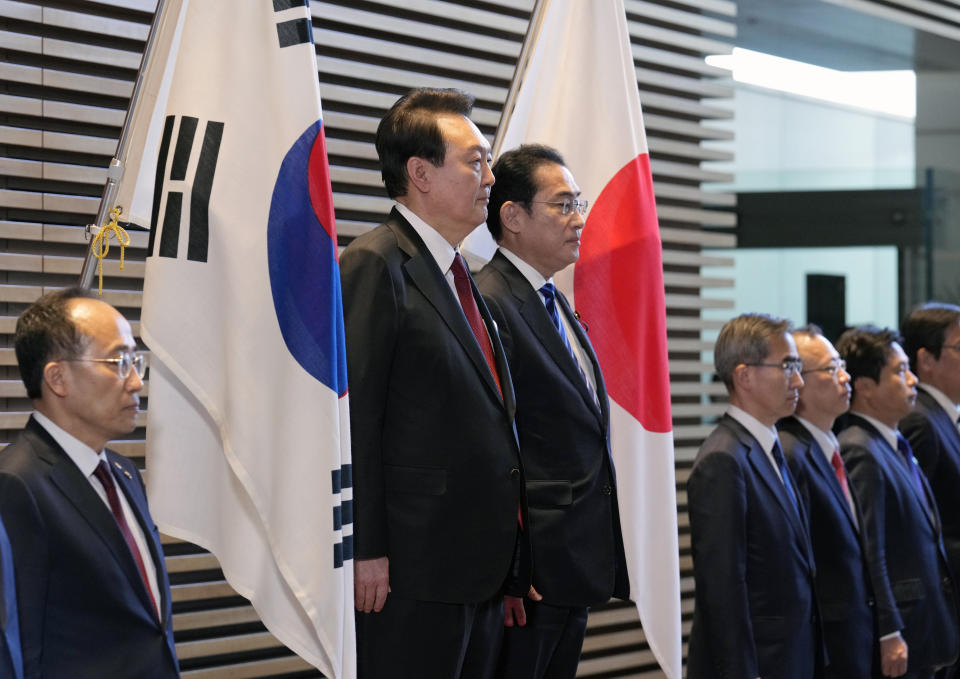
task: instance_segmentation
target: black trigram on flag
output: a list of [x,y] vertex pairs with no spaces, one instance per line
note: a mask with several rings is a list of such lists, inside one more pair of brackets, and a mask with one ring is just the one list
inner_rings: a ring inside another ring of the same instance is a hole
[[[189,188],[187,260],[207,262],[209,235],[209,203],[224,127],[222,122],[208,121],[205,126],[192,182],[187,182],[187,174],[199,122],[195,117],[181,116],[167,183],[165,177],[177,115],[166,116],[159,152],[155,180],[148,253],[154,256],[178,258],[180,242],[180,229],[184,207],[184,193]],[[163,205],[163,226],[158,224],[161,211]]]
[[[333,507],[333,527],[335,531],[341,531],[349,524],[352,532],[353,516],[353,499],[342,499],[344,489],[350,489],[352,494],[352,464],[347,464],[338,469],[332,470],[332,491],[335,496],[341,495],[341,504]],[[334,568],[341,568],[344,562],[353,559],[353,536],[351,531],[350,535],[342,535],[342,542],[334,544]]]
[[[309,18],[298,18],[277,23],[277,30],[280,48],[306,43],[312,43],[312,25]],[[279,12],[296,7],[304,7],[309,8],[309,0],[273,0],[274,11]]]

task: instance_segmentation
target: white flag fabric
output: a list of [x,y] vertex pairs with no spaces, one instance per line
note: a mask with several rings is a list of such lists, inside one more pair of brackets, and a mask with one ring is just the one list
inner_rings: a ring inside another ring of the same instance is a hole
[[352,497],[345,352],[334,218],[309,7],[307,1],[239,2],[232,0],[168,0],[160,17],[157,55],[168,54],[168,61],[147,67],[143,89],[155,106],[143,105],[131,118],[136,128],[129,138],[145,143],[142,160],[132,147],[118,201],[126,221],[151,224],[140,333],[152,352],[147,429],[148,492],[153,515],[162,531],[203,546],[216,555],[230,584],[253,604],[268,630],[331,679],[356,677],[352,571]]
[[[511,115],[503,122],[501,151],[527,143],[542,143],[559,149],[591,206],[582,235],[579,261],[555,277],[582,317],[602,367],[611,405],[611,449],[616,469],[621,520],[631,587],[631,598],[637,604],[645,636],[664,673],[671,679],[681,679],[682,649],[675,483],[661,245],[636,76],[622,0],[546,0],[539,32],[531,35],[530,58]],[[478,258],[486,259],[493,254],[493,243],[483,225],[464,244]]]

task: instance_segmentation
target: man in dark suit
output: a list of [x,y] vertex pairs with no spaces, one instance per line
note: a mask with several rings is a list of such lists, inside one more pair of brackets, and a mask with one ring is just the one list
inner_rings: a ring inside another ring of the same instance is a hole
[[376,143],[387,193],[398,202],[385,223],[351,243],[342,254],[341,264],[350,386],[355,510],[355,604],[357,609],[358,661],[360,677],[443,679],[492,676],[502,630],[504,585],[510,579],[510,593],[521,595],[529,590],[529,559],[515,553],[528,544],[520,536],[523,481],[513,420],[514,404],[510,375],[495,327],[457,249],[461,240],[486,219],[492,176],[489,144],[469,118],[473,97],[455,90],[416,90],[398,100],[379,124]]
[[533,586],[526,602],[516,597],[506,597],[505,632],[498,676],[510,679],[575,678],[587,621],[588,607],[607,601],[611,596],[630,596],[620,525],[614,472],[609,451],[609,406],[598,361],[587,337],[563,295],[553,287],[552,275],[577,260],[586,201],[580,201],[580,190],[558,151],[543,146],[529,145],[502,154],[493,169],[497,181],[492,190],[487,225],[500,248],[476,278],[498,327],[511,371],[517,402],[517,430],[524,463],[534,565]]
[[878,641],[875,631],[874,602],[860,537],[858,511],[839,452],[839,444],[831,429],[836,418],[848,410],[850,398],[849,375],[835,348],[815,325],[792,333],[803,364],[804,385],[800,390],[796,413],[778,422],[779,437],[799,494],[808,513],[810,534],[817,567],[815,585],[829,662],[824,675],[830,679],[869,679],[874,676],[873,665],[878,652]]
[[10,542],[2,521],[0,521],[0,679],[23,679],[23,668],[19,629],[19,618]]
[[698,451],[687,487],[696,592],[695,608],[688,655],[688,676],[692,679],[728,678],[807,679],[821,676],[823,654],[814,589],[815,570],[804,510],[780,448],[774,423],[794,412],[802,379],[800,375],[801,364],[787,321],[762,314],[744,314],[723,325],[714,348],[715,369],[729,391],[730,407]]
[[884,676],[931,677],[937,669],[955,662],[958,650],[958,614],[953,586],[940,536],[940,520],[933,498],[907,442],[897,430],[897,422],[910,412],[916,398],[916,381],[895,331],[864,326],[848,330],[838,339],[837,348],[852,379],[853,396],[845,428],[839,435],[841,453],[862,514],[861,529],[870,577],[876,600],[881,667]]
[[125,457],[105,448],[107,442],[134,431],[146,358],[137,352],[130,325],[114,308],[84,290],[70,289],[45,295],[22,314],[16,326],[15,347],[20,372],[35,409],[22,434],[0,454],[0,514],[7,528],[13,553],[25,677],[165,679],[179,676],[172,630],[170,592],[159,535],[148,510],[143,486],[136,467]]
[[[934,495],[942,523],[942,537],[952,574],[956,577],[960,572],[960,430],[957,423],[960,418],[960,306],[930,302],[912,311],[903,322],[901,329],[904,340],[904,349],[919,380],[917,400],[913,409],[898,425],[909,442]],[[953,668],[954,677],[960,669],[959,664]]]

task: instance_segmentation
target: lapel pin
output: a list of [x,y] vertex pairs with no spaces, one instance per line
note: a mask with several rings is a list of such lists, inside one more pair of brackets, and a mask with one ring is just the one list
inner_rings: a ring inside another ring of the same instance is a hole
[[579,312],[575,310],[574,315],[575,319],[579,322],[585,332],[589,332],[589,327],[587,323],[583,321],[581,316]]

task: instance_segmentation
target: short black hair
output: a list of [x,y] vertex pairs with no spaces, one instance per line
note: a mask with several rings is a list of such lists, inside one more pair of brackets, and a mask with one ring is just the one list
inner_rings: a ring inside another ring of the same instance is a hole
[[904,349],[915,372],[917,367],[917,355],[920,348],[926,349],[935,359],[939,359],[947,331],[950,326],[960,323],[960,307],[952,304],[933,302],[928,302],[916,308],[908,314],[901,325],[901,330],[904,342]]
[[495,241],[501,241],[503,228],[500,218],[501,206],[510,201],[523,205],[525,210],[530,213],[532,200],[539,189],[534,180],[534,175],[540,166],[549,163],[553,163],[563,166],[567,165],[561,154],[556,149],[540,144],[524,144],[517,148],[501,154],[494,165],[492,171],[496,180],[491,190],[488,208],[487,226]]
[[380,161],[382,178],[390,198],[406,195],[408,189],[407,162],[411,157],[422,157],[437,167],[442,166],[446,152],[446,144],[437,122],[437,116],[446,114],[470,117],[475,97],[458,89],[419,88],[410,91],[395,102],[381,120],[376,133],[375,145]]
[[841,357],[846,363],[846,371],[851,375],[850,386],[855,391],[854,383],[858,377],[867,377],[878,383],[882,371],[887,362],[893,343],[903,342],[896,330],[869,325],[862,325],[847,330],[837,339],[836,348]]
[[68,310],[69,302],[74,299],[86,298],[97,299],[95,294],[84,288],[72,287],[44,295],[28,307],[19,317],[15,328],[14,347],[20,373],[30,399],[38,399],[42,397],[43,370],[47,363],[53,360],[76,358],[82,355],[92,339],[81,333],[71,319]]

